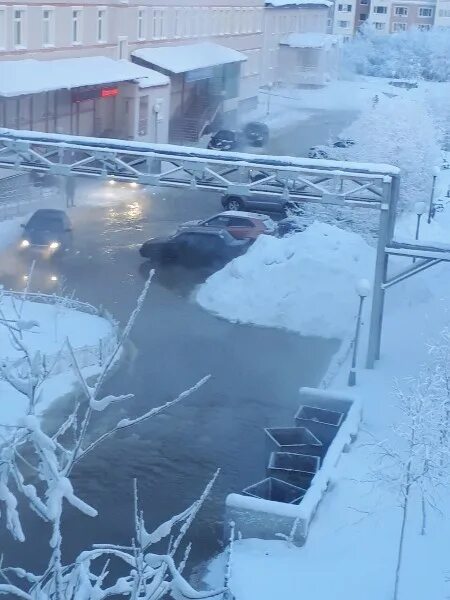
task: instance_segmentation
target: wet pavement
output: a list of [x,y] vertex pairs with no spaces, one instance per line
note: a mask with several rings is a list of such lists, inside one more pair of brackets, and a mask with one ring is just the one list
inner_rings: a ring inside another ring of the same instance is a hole
[[[331,357],[338,347],[338,341],[302,337],[291,332],[234,324],[216,318],[199,307],[191,298],[200,279],[197,274],[174,268],[158,272],[132,333],[125,360],[105,386],[105,392],[132,392],[136,396],[126,407],[115,406],[95,417],[92,433],[101,432],[125,416],[136,416],[174,397],[206,374],[211,374],[211,381],[183,403],[150,421],[122,432],[89,455],[73,472],[74,487],[82,498],[99,509],[100,517],[92,520],[68,508],[63,528],[71,533],[65,538],[64,551],[67,560],[92,543],[128,543],[133,533],[132,480],[138,478],[140,500],[150,528],[185,508],[200,494],[205,484],[218,467],[222,470],[215,489],[192,529],[190,538],[193,543],[191,563],[196,565],[221,547],[225,495],[264,478],[264,427],[289,425],[298,404],[297,391],[301,385],[317,385],[326,371]],[[139,192],[114,191],[103,185],[93,202],[107,201],[105,206],[81,206],[70,211],[74,226],[74,253],[58,261],[38,264],[36,286],[46,291],[75,290],[76,297],[106,307],[123,324],[133,307],[149,270],[138,254],[138,246],[149,237],[169,233],[181,222],[208,216],[221,209],[218,196],[205,192],[168,190],[144,195]],[[31,554],[28,547],[11,542],[3,529],[0,534],[6,563],[32,568],[42,567],[47,553],[47,527],[28,515],[25,522],[26,533],[34,539],[42,539],[42,548],[36,543]],[[19,257],[15,247],[0,254],[0,284],[21,289],[28,266],[26,257]],[[60,419],[70,408],[62,403],[50,409],[48,419]],[[81,205],[87,192],[81,186],[78,191]],[[113,194],[119,194],[121,201],[109,206]]]

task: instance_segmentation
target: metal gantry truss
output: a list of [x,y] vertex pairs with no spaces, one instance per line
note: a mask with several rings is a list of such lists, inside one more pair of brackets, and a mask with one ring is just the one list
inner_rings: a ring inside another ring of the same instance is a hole
[[[371,208],[379,212],[379,230],[366,367],[372,368],[379,357],[385,292],[391,286],[442,261],[450,261],[450,247],[435,247],[412,241],[394,241],[395,220],[400,181],[398,169],[385,165],[373,165],[343,162],[222,152],[175,146],[34,132],[0,129],[0,168],[47,173],[63,176],[83,176],[134,181],[144,185],[207,190],[247,197],[258,194],[294,204],[309,202],[362,208]],[[402,272],[388,279],[389,256],[394,254],[416,258],[416,262]]]

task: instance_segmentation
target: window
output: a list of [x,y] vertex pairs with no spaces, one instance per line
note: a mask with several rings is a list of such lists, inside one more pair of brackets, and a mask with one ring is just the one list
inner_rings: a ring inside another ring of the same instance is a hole
[[442,9],[440,9],[439,12],[439,17],[443,17],[448,18],[450,17],[450,10]]
[[360,0],[360,4],[363,5],[367,5],[369,4],[369,0]]
[[43,47],[50,47],[54,46],[55,40],[54,14],[54,9],[50,7],[44,7],[42,10],[42,28],[42,43]]
[[421,25],[418,25],[418,30],[422,31],[426,31],[430,30],[431,26],[430,24],[425,24]]
[[145,40],[146,35],[145,26],[146,22],[145,16],[146,18],[146,9],[144,8],[140,8],[138,9],[137,20],[137,36],[139,41],[144,40]]
[[406,31],[406,23],[394,23],[393,26],[393,31],[396,32]]
[[348,28],[349,26],[349,21],[344,21],[342,20],[338,22],[338,26],[341,28]]
[[82,11],[80,7],[76,9],[72,9],[72,44],[81,44],[82,40]]
[[385,28],[385,23],[379,22],[374,22],[374,26],[376,30],[384,30]]
[[352,8],[352,5],[350,4],[339,4],[338,7],[338,11],[343,12],[351,12]]
[[433,9],[431,8],[420,7],[419,10],[419,17],[432,17],[433,15]]
[[25,23],[25,9],[14,9],[13,14],[13,45],[17,48],[25,48]]
[[164,9],[153,9],[152,30],[152,39],[162,39],[164,36]]
[[374,6],[374,8],[373,12],[377,14],[387,14],[387,7],[385,6]]
[[395,15],[398,16],[407,16],[408,14],[408,8],[406,7],[395,7]]
[[0,8],[0,49],[5,49],[6,47],[6,9],[4,8]]
[[359,20],[362,21],[366,21],[368,17],[368,15],[364,13],[361,13],[359,16]]
[[235,8],[234,13],[234,33],[238,34],[240,31],[240,22],[241,12],[239,8]]
[[105,7],[101,7],[103,8],[98,8],[97,17],[97,43],[104,43],[107,41],[106,30],[106,16],[107,12]]

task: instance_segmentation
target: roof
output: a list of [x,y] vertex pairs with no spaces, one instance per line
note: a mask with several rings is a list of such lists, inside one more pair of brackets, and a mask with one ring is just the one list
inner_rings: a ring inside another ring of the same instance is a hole
[[286,7],[299,6],[316,5],[320,5],[328,7],[332,6],[333,2],[326,0],[266,0],[265,4],[269,7],[279,7],[281,8]]
[[61,89],[69,89],[86,86],[110,84],[137,80],[145,78],[149,86],[157,86],[169,84],[169,79],[160,73],[134,64],[125,60],[114,60],[110,58],[100,57],[84,57],[41,61],[33,59],[29,59],[10,61],[0,61],[0,96],[10,97],[28,94],[32,94]]
[[313,33],[294,33],[289,35],[280,42],[281,45],[285,45],[297,48],[329,48],[333,45],[337,44],[339,40],[337,36],[329,34]]
[[215,216],[222,215],[233,216],[261,220],[268,220],[272,218],[267,215],[259,213],[242,211],[236,210],[227,210],[229,211],[224,211]]
[[170,72],[176,74],[214,66],[246,61],[247,57],[242,53],[218,44],[207,42],[202,43],[177,46],[149,47],[136,50],[132,52],[132,56]]

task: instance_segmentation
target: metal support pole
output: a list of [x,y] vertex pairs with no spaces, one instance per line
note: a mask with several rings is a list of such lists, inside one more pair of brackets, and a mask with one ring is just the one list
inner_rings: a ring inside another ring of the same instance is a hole
[[379,233],[373,289],[373,293],[368,346],[366,367],[370,369],[374,368],[375,360],[379,359],[380,355],[381,333],[385,294],[385,290],[383,286],[387,278],[388,256],[385,251],[385,249],[389,241],[390,233],[393,228],[391,219],[393,206],[395,206],[395,201],[391,203],[391,195],[397,193],[395,187],[391,188],[391,182],[383,182],[383,199],[380,212]]
[[427,223],[430,224],[432,217],[433,210],[434,206],[434,198],[436,182],[437,177],[436,172],[433,176],[432,187],[429,206]]
[[354,340],[353,341],[353,351],[351,367],[348,380],[348,385],[352,387],[356,385],[356,368],[357,356],[359,341],[361,322],[361,318],[365,296],[360,296],[359,308],[357,318]]

